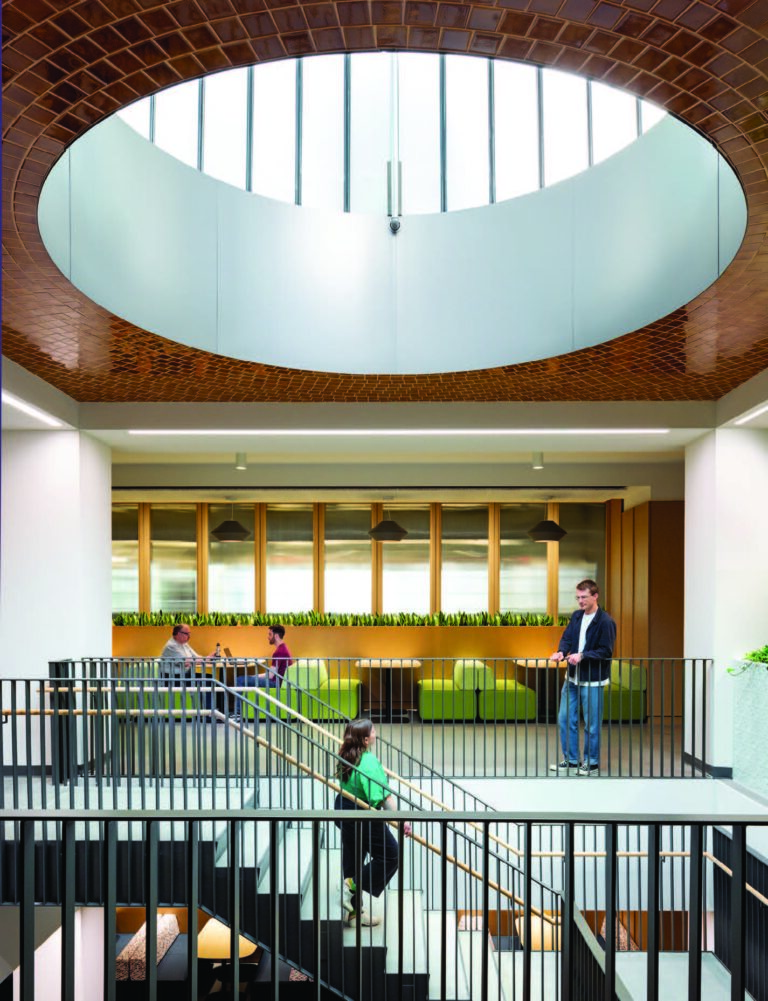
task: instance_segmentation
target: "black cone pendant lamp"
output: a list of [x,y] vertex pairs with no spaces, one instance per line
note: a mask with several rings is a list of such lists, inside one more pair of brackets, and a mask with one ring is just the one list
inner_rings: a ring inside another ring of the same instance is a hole
[[368,531],[369,536],[376,542],[392,541],[401,541],[407,536],[408,532],[393,520],[389,520],[385,518]]
[[250,531],[234,519],[233,508],[232,503],[232,517],[224,521],[210,532],[211,536],[218,541],[233,541],[242,542],[249,538]]
[[558,542],[567,534],[566,530],[562,529],[557,523],[551,520],[543,520],[531,528],[527,533],[534,542]]

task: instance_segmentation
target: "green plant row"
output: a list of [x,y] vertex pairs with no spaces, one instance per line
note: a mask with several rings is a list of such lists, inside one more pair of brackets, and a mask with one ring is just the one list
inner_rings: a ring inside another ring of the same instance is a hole
[[420,615],[409,613],[384,614],[320,613],[314,611],[285,613],[236,613],[214,612],[203,614],[159,611],[151,613],[133,613],[126,612],[113,614],[113,625],[118,626],[168,626],[183,622],[196,626],[267,626],[281,623],[287,626],[305,626],[309,625],[328,626],[546,626],[567,624],[569,616],[558,616],[557,624],[552,616],[539,613],[471,613],[463,612]]
[[751,661],[763,664],[768,664],[768,644],[759,649],[749,652],[745,654],[745,659]]

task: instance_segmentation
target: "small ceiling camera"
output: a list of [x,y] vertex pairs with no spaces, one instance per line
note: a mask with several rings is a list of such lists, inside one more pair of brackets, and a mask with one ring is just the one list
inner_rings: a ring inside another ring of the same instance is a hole
[[401,222],[397,217],[392,217],[389,221],[389,227],[393,235],[397,234],[401,227]]

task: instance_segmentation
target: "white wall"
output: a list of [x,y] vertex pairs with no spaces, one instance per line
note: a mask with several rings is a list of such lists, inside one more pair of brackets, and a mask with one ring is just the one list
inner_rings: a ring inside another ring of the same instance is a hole
[[768,533],[764,529],[764,515],[768,493],[768,431],[724,428],[707,434],[686,449],[685,606],[685,657],[715,657],[715,667],[708,695],[709,715],[709,761],[716,766],[731,766],[734,730],[740,724],[733,711],[734,679],[726,670],[733,660],[768,641]]
[[[74,431],[5,431],[2,436],[2,488],[0,534],[0,678],[39,678],[47,676],[49,660],[111,655],[111,539],[110,450],[87,435]],[[25,721],[17,720],[17,748],[24,748]],[[3,727],[4,753],[10,753],[11,726]],[[32,741],[35,762],[39,751],[39,739],[35,729]]]

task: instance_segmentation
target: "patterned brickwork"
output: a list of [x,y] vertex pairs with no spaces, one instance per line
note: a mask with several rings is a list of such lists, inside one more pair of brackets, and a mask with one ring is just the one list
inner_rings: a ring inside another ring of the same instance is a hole
[[[360,401],[714,400],[768,366],[768,0],[499,0],[495,3],[428,2],[424,0],[344,0],[299,4],[286,0],[8,0],[3,6],[4,140],[3,163],[3,354],[80,401]],[[85,130],[125,104],[166,86],[215,70],[302,54],[395,48],[518,58],[585,74],[656,101],[710,138],[736,169],[748,199],[748,227],[741,250],[724,275],[691,303],[653,324],[606,344],[547,360],[474,372],[418,376],[370,376],[317,373],[230,360],[172,343],[109,314],[73,287],[52,264],[41,242],[35,217],[41,184],[56,158]]]

